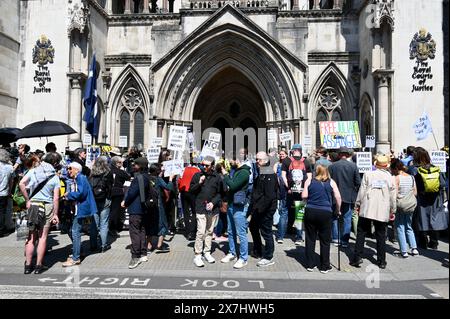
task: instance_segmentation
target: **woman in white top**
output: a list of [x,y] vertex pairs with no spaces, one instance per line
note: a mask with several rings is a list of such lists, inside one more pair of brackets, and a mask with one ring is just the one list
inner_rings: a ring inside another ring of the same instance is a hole
[[[411,249],[411,255],[417,255],[419,254],[413,229],[412,228],[412,218],[415,208],[417,205],[417,201],[415,196],[417,196],[417,190],[414,177],[406,173],[406,168],[402,162],[398,159],[394,159],[391,163],[390,169],[393,176],[395,176],[395,184],[397,191],[397,212],[395,218],[395,225],[402,257],[406,258],[409,257],[407,250],[408,246],[408,242]],[[401,201],[410,202],[407,208],[402,207]],[[414,200],[416,201],[415,205],[413,204]]]

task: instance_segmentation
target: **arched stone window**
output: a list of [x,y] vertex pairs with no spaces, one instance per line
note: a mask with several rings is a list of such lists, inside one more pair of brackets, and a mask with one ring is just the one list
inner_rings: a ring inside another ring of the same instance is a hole
[[120,136],[127,136],[128,145],[127,146],[129,145],[130,131],[130,114],[125,108],[120,114]]
[[144,129],[145,118],[143,110],[143,99],[140,92],[133,86],[132,86],[126,89],[121,98],[120,103],[120,136],[127,136],[128,144],[135,145],[139,144],[144,145]]
[[134,145],[144,144],[144,113],[140,110],[142,109],[137,109],[134,115]]
[[321,145],[320,141],[319,122],[326,121],[343,121],[342,110],[341,102],[342,103],[341,98],[334,87],[326,86],[319,95],[317,108],[318,110],[316,120],[316,145]]

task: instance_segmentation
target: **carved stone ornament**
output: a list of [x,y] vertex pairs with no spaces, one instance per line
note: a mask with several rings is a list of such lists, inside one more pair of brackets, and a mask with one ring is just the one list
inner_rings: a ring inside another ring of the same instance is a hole
[[334,88],[330,87],[325,87],[319,97],[319,106],[329,111],[333,110],[340,107],[341,103],[341,100],[337,94]]
[[54,59],[55,50],[52,45],[50,40],[44,35],[41,35],[39,39],[37,40],[32,52],[33,64],[45,65],[48,63],[53,63]]
[[129,110],[133,110],[139,107],[142,107],[143,103],[143,99],[139,93],[134,87],[130,87],[130,88],[126,90],[122,97],[121,102],[121,106],[126,108]]
[[375,28],[380,28],[381,25],[384,20],[390,25],[392,30],[394,29],[394,17],[393,13],[394,9],[394,0],[372,0],[372,5],[376,6],[375,7],[374,18],[374,24]]
[[86,0],[69,0],[68,7],[68,25],[67,32],[69,36],[73,30],[77,29],[81,33],[83,33],[88,25],[89,13],[89,9]]

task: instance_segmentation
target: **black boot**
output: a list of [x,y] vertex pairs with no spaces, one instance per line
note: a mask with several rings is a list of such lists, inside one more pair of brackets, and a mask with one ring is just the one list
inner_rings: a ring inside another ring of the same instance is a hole
[[24,274],[31,274],[33,270],[33,266],[31,264],[29,265],[26,264],[26,261],[24,264]]

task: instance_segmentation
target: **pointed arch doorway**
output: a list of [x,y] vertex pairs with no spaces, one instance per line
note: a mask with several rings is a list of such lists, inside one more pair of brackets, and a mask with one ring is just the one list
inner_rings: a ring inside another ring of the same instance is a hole
[[[266,127],[266,119],[264,103],[256,87],[249,78],[245,76],[242,72],[232,66],[227,66],[215,74],[202,89],[194,107],[193,120],[201,120],[202,133],[209,128],[216,128],[221,132],[222,138],[222,146],[224,146],[226,141],[225,128],[231,128],[233,129],[240,128],[244,131],[248,128],[253,128],[256,133],[256,138],[258,141],[258,128],[262,128]],[[248,147],[249,139],[246,137],[244,141],[244,146]]]

